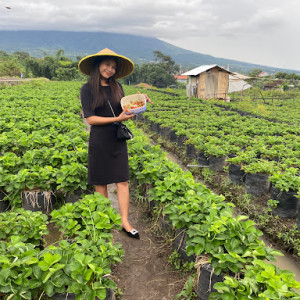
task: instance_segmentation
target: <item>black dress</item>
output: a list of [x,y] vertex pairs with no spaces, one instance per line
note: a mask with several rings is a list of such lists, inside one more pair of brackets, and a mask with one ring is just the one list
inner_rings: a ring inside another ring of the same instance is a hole
[[[114,124],[108,124],[106,125],[92,125],[91,128],[89,140],[88,159],[88,184],[95,185],[105,185],[113,183],[124,182],[129,180],[129,173],[128,154],[126,141],[120,141],[116,139],[117,131],[117,126]],[[106,103],[103,107],[99,107],[94,110],[92,108],[92,96],[89,83],[82,85],[81,92],[81,100],[84,116],[86,118],[90,116],[113,117],[113,114],[108,103]],[[118,116],[122,111],[121,104],[113,104],[109,86],[103,86],[116,116]]]

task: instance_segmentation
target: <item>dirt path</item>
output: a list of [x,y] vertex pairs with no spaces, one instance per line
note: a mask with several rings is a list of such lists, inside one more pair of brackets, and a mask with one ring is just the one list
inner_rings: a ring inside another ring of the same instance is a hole
[[[128,300],[174,300],[176,295],[182,290],[187,277],[178,271],[168,263],[168,258],[173,250],[167,245],[163,239],[156,236],[153,232],[151,227],[151,223],[147,218],[146,209],[131,200],[129,214],[132,225],[139,231],[141,238],[140,240],[129,238],[124,232],[114,231],[114,240],[121,243],[125,252],[122,264],[117,265],[114,269],[113,272],[117,286],[121,291],[121,296],[117,299]],[[115,191],[115,185],[109,185],[109,196],[115,208],[119,211],[118,207],[117,198]]]

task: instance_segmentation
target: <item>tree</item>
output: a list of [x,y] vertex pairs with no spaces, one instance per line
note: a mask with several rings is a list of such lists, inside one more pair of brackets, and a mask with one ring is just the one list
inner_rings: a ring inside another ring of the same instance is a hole
[[21,70],[20,68],[15,61],[6,61],[1,67],[0,76],[19,76],[21,72]]
[[253,69],[251,70],[253,71],[248,72],[248,76],[253,77],[257,77],[261,72],[262,74],[263,70],[259,68],[255,68]]
[[59,49],[56,53],[56,59],[59,60],[60,60],[60,58],[64,56],[64,49]]
[[166,69],[169,74],[173,74],[173,75],[179,72],[180,67],[177,65],[175,63],[171,57],[169,56],[164,55],[162,52],[155,50],[157,51],[153,51],[154,57],[155,57],[155,61],[160,64]]
[[284,79],[286,79],[288,74],[284,72],[279,72],[275,74],[275,78]]
[[14,57],[15,55],[19,61],[23,62],[30,57],[29,53],[28,53],[24,51],[17,51],[13,53]]
[[69,68],[59,67],[60,68],[56,69],[56,79],[62,81],[66,81],[73,80],[78,76],[76,76],[78,72],[77,68],[73,67]]
[[136,65],[133,73],[124,80],[125,83],[129,84],[136,84],[142,82],[147,83],[156,87],[160,88],[164,88],[177,83],[173,75],[179,70],[179,66],[175,64],[171,57],[165,55],[159,51],[154,51],[155,59],[155,63],[147,63],[140,66]]
[[44,77],[50,79],[54,78],[56,76],[56,72],[55,71],[58,66],[58,64],[55,58],[51,56],[48,56],[42,59],[30,58],[26,60],[26,73],[32,72],[33,77]]
[[141,79],[140,72],[140,67],[137,63],[134,68],[134,71],[128,76],[123,79],[120,80],[125,84],[129,85],[133,84],[137,84],[141,82],[140,77]]
[[9,56],[10,55],[6,52],[2,50],[0,50],[0,57],[3,57],[8,58]]

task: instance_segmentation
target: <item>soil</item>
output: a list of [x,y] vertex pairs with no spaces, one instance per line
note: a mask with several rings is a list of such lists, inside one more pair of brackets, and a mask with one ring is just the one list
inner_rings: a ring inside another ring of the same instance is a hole
[[[140,240],[134,239],[127,236],[124,232],[118,231],[113,231],[115,242],[121,243],[125,252],[122,263],[116,266],[113,270],[113,275],[118,288],[121,292],[117,299],[128,300],[174,300],[176,294],[181,292],[187,279],[187,275],[179,272],[167,261],[172,252],[171,246],[167,244],[164,238],[158,236],[154,232],[154,227],[152,222],[148,217],[145,205],[131,201],[129,216],[131,224],[139,231],[140,236]],[[112,205],[118,210],[117,198],[114,185],[109,185],[109,197],[113,203]]]

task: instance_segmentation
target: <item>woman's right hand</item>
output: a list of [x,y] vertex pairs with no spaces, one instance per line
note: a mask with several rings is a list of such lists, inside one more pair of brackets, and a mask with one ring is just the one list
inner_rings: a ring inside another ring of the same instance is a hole
[[118,122],[127,121],[129,119],[133,118],[135,114],[134,113],[128,114],[127,112],[127,115],[125,109],[118,117]]

